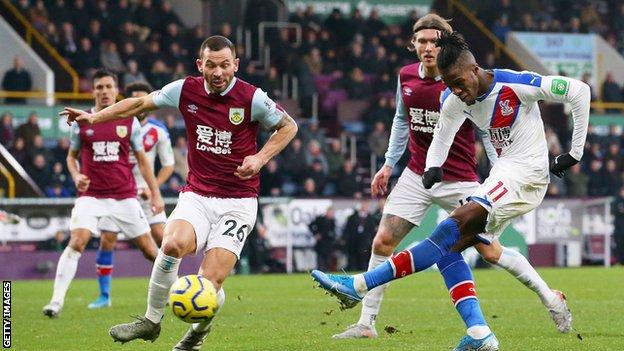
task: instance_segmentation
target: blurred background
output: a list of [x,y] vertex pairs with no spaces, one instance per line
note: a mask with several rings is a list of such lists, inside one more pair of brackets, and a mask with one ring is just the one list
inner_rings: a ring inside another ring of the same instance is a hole
[[[592,104],[589,133],[583,160],[561,179],[553,177],[545,203],[510,226],[500,241],[524,253],[535,266],[567,266],[624,264],[624,174],[622,153],[624,117],[624,4],[618,1],[492,0],[367,0],[295,1],[261,0],[166,1],[150,0],[0,0],[0,38],[3,53],[0,57],[0,210],[0,259],[0,274],[8,279],[47,278],[54,276],[54,263],[68,241],[69,216],[76,190],[64,164],[68,149],[68,126],[56,115],[65,106],[87,108],[92,105],[91,74],[101,66],[118,73],[120,89],[133,82],[146,81],[157,89],[171,81],[197,74],[195,62],[200,44],[208,35],[221,34],[235,42],[240,60],[239,77],[262,88],[299,121],[299,134],[289,147],[263,169],[258,223],[245,248],[237,273],[256,273],[304,271],[323,265],[333,270],[366,270],[372,240],[381,216],[383,200],[369,198],[372,177],[383,163],[396,104],[395,97],[398,69],[418,59],[407,48],[415,20],[432,10],[451,20],[453,28],[463,33],[483,68],[505,68],[574,77],[592,86]],[[161,190],[170,211],[175,204],[179,188],[185,184],[187,140],[182,119],[176,110],[163,110],[152,116],[166,123],[175,153],[175,172]],[[556,155],[568,149],[571,131],[570,106],[542,103],[541,108],[550,155]],[[433,207],[421,227],[411,232],[399,249],[427,236],[446,213]],[[148,263],[117,265],[115,275],[144,275],[150,271]],[[143,262],[141,255],[124,240],[117,247],[123,262]],[[477,164],[482,179],[488,175],[489,165],[482,146],[477,144]],[[407,152],[394,170],[393,184],[407,163]],[[78,276],[93,276],[92,267],[82,264]],[[472,265],[484,265],[469,251]],[[260,145],[269,136],[265,132],[259,136]],[[89,248],[97,248],[98,240],[94,238]]]

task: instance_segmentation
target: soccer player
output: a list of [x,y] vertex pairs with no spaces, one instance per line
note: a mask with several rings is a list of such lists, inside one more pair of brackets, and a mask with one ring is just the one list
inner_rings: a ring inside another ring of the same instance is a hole
[[[260,169],[289,143],[298,131],[295,121],[260,89],[235,77],[239,62],[232,42],[223,36],[211,36],[202,43],[196,63],[201,76],[182,79],[168,84],[161,90],[143,97],[125,99],[106,109],[93,114],[67,107],[63,113],[68,119],[99,123],[119,118],[126,118],[169,105],[179,109],[185,121],[189,145],[188,155],[189,173],[186,186],[180,194],[176,208],[168,218],[161,247],[150,277],[147,312],[135,322],[113,326],[109,332],[115,341],[125,342],[135,339],[154,340],[159,336],[163,314],[170,287],[175,282],[181,258],[191,253],[204,253],[204,258],[198,273],[213,283],[218,292],[219,307],[223,305],[226,297],[222,285],[238,259],[246,238],[256,221]],[[211,328],[212,320],[192,325],[174,350],[199,350]],[[257,150],[256,137],[260,124],[275,131],[261,150]]]
[[[78,197],[72,211],[70,226],[71,235],[69,243],[59,259],[54,285],[54,291],[50,303],[44,307],[43,313],[50,318],[58,317],[63,306],[65,295],[75,274],[80,256],[91,236],[100,232],[99,223],[103,218],[107,218],[130,237],[147,259],[154,261],[159,250],[150,235],[150,228],[136,196],[136,185],[132,172],[133,165],[129,161],[129,152],[134,151],[141,173],[146,181],[151,194],[151,209],[155,214],[164,211],[164,204],[143,148],[138,120],[132,118],[127,120],[113,121],[97,125],[92,125],[82,122],[72,124],[70,134],[71,145],[67,158],[67,166],[78,191]],[[98,70],[93,77],[93,94],[96,106],[91,110],[94,114],[113,104],[118,93],[117,78],[114,74],[105,70]],[[102,231],[102,236],[114,236],[115,233]]]
[[[446,160],[451,146],[465,119],[469,119],[479,128],[486,130],[499,156],[488,177],[473,193],[468,203],[455,209],[448,218],[439,224],[428,239],[409,249],[401,252],[369,272],[353,276],[329,275],[315,270],[312,275],[324,288],[347,303],[356,304],[370,290],[391,281],[425,269],[436,263],[441,270],[450,268],[464,249],[479,243],[491,244],[513,219],[536,208],[543,200],[549,181],[549,170],[558,177],[581,159],[587,132],[590,100],[590,89],[586,84],[577,80],[558,76],[541,76],[535,73],[506,70],[486,71],[478,66],[464,39],[457,33],[443,32],[436,45],[441,48],[436,62],[447,87],[441,98],[441,113],[427,157],[422,181],[425,188],[430,189],[444,178],[443,164]],[[470,285],[459,283],[452,292],[453,301],[462,301],[456,305],[468,328],[467,335],[462,338],[455,350],[498,350],[498,342],[486,323]],[[539,100],[571,103],[574,122],[571,152],[557,156],[549,166],[545,135],[538,104]]]
[[[153,172],[156,155],[158,155],[161,167],[156,177],[158,187],[162,186],[169,178],[173,172],[174,161],[173,152],[167,129],[164,124],[153,118],[148,118],[148,113],[143,113],[136,116],[140,123],[141,127],[140,131],[143,148],[149,162],[151,172]],[[100,292],[98,298],[87,306],[91,309],[111,307],[110,288],[112,279],[113,263],[113,251],[117,238],[116,234],[101,235],[100,245],[96,257],[96,270]],[[150,193],[149,188],[140,171],[133,153],[131,153],[130,162],[135,165],[132,170],[138,188],[137,197],[147,218],[153,238],[158,246],[162,243],[164,224],[167,218],[165,212],[153,213],[150,207]],[[148,95],[153,90],[148,83],[139,82],[128,85],[125,90],[125,97],[142,97]],[[119,233],[120,229],[108,218],[104,218],[99,222],[99,227],[108,233]]]
[[[434,44],[441,31],[453,32],[447,20],[435,14],[429,14],[420,18],[413,26],[413,35],[410,50],[415,51],[420,62],[403,67],[399,75],[396,99],[397,105],[385,164],[372,180],[371,191],[373,196],[385,195],[393,168],[400,158],[408,143],[411,157],[397,184],[388,197],[380,225],[374,240],[368,269],[372,270],[390,258],[395,248],[414,226],[418,226],[432,204],[437,204],[449,213],[461,204],[479,185],[476,171],[473,122],[466,121],[462,124],[450,148],[448,158],[442,167],[444,171],[443,182],[430,190],[423,187],[422,179],[427,151],[433,138],[433,131],[439,117],[439,97],[446,87],[439,74],[436,60],[439,50]],[[502,246],[496,239],[490,245],[478,244],[474,246],[485,260],[508,271],[525,285],[536,292],[548,310],[560,331],[566,332],[570,329],[571,317],[562,293],[551,290],[523,255]],[[378,336],[375,325],[384,293],[388,285],[384,284],[368,292],[363,300],[360,318],[356,324],[351,325],[342,333],[332,336],[337,339],[364,338],[374,338]],[[498,155],[487,137],[484,143],[493,164]]]

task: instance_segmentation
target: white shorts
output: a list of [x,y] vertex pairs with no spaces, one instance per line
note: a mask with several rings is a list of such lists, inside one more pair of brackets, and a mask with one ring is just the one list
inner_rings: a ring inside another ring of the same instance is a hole
[[[151,203],[149,199],[143,199],[137,196],[137,200],[138,200],[150,226],[156,224],[163,223],[163,224],[167,221],[167,217],[164,211],[154,215],[151,209]],[[101,231],[105,231],[117,233],[123,232],[113,221],[110,217],[104,217],[99,221],[98,227]]]
[[100,199],[92,197],[78,197],[72,210],[70,225],[70,230],[81,228],[88,229],[92,234],[99,235],[100,230],[107,230],[110,228],[103,228],[101,224],[107,221],[112,224],[130,238],[135,238],[150,231],[150,227],[138,201],[134,198],[119,200],[107,198],[105,199]]
[[166,223],[167,217],[164,210],[157,214],[154,214],[151,208],[151,203],[149,199],[137,198],[147,218],[149,225],[161,223]]
[[546,193],[549,180],[548,169],[517,164],[501,158],[495,164],[491,171],[489,176],[475,191],[471,197],[471,201],[477,202],[489,212],[485,232],[479,235],[481,239],[488,243],[496,239],[513,219],[535,209],[542,201]]
[[168,222],[175,220],[186,220],[193,226],[196,235],[197,253],[215,248],[223,248],[234,253],[238,258],[248,235],[254,227],[257,214],[258,203],[257,198],[223,198],[205,197],[192,192],[182,192],[179,196],[177,205],[169,217]]
[[432,204],[437,204],[443,209],[449,213],[456,208],[470,196],[479,186],[479,182],[463,181],[440,182],[436,184],[430,189],[425,189],[422,183],[422,177],[416,174],[408,168],[405,168],[397,183],[389,195],[383,210],[384,214],[389,214],[397,216],[407,220],[418,227]]

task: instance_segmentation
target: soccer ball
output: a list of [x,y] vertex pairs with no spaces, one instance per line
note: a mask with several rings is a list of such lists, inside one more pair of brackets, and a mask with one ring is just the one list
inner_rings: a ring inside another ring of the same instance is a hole
[[169,299],[173,314],[185,322],[190,323],[195,323],[205,321],[211,319],[214,315],[218,307],[217,300],[217,293],[212,283],[207,279],[199,275],[188,275],[179,278],[171,287]]

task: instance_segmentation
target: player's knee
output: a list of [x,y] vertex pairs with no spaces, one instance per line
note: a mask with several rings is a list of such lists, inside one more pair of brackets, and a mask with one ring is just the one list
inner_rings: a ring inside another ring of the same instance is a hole
[[100,249],[105,251],[109,251],[113,250],[116,242],[116,237],[112,235],[102,235],[100,242]]
[[82,238],[78,236],[72,236],[68,244],[68,246],[72,248],[74,250],[81,253],[83,252],[86,246],[87,242]]
[[388,256],[391,255],[398,244],[391,233],[388,231],[380,228],[373,240],[373,253],[380,255],[384,255]]
[[500,255],[496,252],[492,250],[486,250],[480,250],[479,252],[482,258],[486,261],[491,264],[497,264],[500,257]]
[[484,232],[487,221],[487,215],[488,213],[484,208],[477,204],[469,203],[454,210],[449,216],[449,218],[454,219],[460,232],[460,237],[473,237],[480,233]]
[[503,250],[502,246],[497,241],[493,241],[490,245],[481,244],[477,244],[475,247],[483,259],[489,263],[494,265],[498,264],[498,262],[502,254]]
[[165,255],[180,258],[183,254],[183,250],[182,245],[179,244],[175,239],[171,238],[166,238],[163,242],[161,248],[161,250]]

